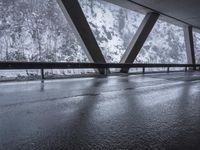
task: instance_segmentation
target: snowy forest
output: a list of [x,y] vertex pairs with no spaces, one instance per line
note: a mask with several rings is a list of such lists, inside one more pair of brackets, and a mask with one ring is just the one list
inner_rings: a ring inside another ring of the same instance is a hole
[[[32,62],[30,61],[39,62],[87,62],[89,61],[71,28],[58,5],[56,0],[0,0],[0,61],[25,61]],[[102,52],[105,57],[107,62],[119,62],[143,19],[145,14],[126,9],[109,3],[102,0],[79,0],[79,2]],[[159,20],[156,24],[134,63],[187,63],[186,50],[183,28],[166,22],[161,20]],[[199,62],[200,54],[200,33],[194,33],[196,56],[197,63]]]

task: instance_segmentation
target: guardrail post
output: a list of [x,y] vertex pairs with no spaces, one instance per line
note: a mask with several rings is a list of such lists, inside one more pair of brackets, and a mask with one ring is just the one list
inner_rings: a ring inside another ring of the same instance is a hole
[[41,69],[41,79],[44,80],[45,79],[44,74],[44,69]]
[[170,71],[170,67],[167,67],[167,71],[169,74]]
[[104,68],[104,75],[107,75],[107,68]]
[[144,75],[145,73],[145,67],[143,67],[143,71],[142,71]]
[[187,72],[187,67],[185,67],[185,72]]

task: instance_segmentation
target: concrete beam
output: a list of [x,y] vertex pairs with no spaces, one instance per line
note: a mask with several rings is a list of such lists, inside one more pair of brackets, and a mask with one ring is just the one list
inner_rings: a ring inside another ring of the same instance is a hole
[[[86,54],[91,62],[100,63],[106,63],[105,59],[102,53],[94,36],[91,30],[86,18],[78,1],[79,0],[57,0],[57,1],[65,16],[71,25],[77,36],[81,42],[83,47],[84,47]],[[99,71],[101,74],[105,74],[105,70],[103,69],[99,69]]]
[[184,28],[184,32],[186,47],[187,57],[189,65],[190,64],[194,64],[195,66],[196,62],[195,57],[194,44],[193,35],[193,31],[192,26],[185,26]]
[[[135,35],[130,44],[128,48],[123,56],[121,60],[121,63],[133,63],[137,56],[143,45],[150,33],[152,29],[157,21],[159,17],[159,14],[155,13],[148,13],[143,20]],[[128,73],[129,69],[130,68],[122,68],[121,71],[123,73]]]

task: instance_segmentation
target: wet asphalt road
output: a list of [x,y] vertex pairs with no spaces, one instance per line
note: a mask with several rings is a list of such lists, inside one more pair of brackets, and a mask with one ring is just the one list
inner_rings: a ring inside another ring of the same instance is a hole
[[0,83],[0,150],[71,150],[114,149],[153,150],[163,150],[167,149],[172,150],[200,150],[200,73],[196,72],[194,73],[180,73],[158,74],[120,76],[104,78],[94,78],[74,79],[47,81],[43,83],[39,81],[14,83]]

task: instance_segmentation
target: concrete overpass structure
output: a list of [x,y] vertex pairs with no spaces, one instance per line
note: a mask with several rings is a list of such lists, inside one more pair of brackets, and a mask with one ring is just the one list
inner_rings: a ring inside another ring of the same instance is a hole
[[[44,80],[43,69],[70,68],[95,68],[103,76],[98,76],[91,78],[56,80],[25,82],[0,83],[0,149],[5,150],[37,149],[45,150],[50,149],[55,150],[59,149],[63,150],[72,149],[130,149],[153,150],[157,149],[184,150],[192,149],[196,150],[200,149],[200,83],[200,73],[195,69],[199,69],[200,65],[196,64],[193,37],[193,30],[200,30],[200,20],[199,11],[200,1],[194,0],[105,0],[111,3],[130,9],[141,12],[146,15],[143,20],[119,64],[110,64],[106,62],[81,8],[79,4],[78,0],[57,0],[61,8],[67,19],[71,24],[76,35],[80,41],[91,63],[38,63],[0,62],[0,69],[40,69]],[[161,19],[184,27],[188,64],[132,64],[150,33],[158,19]],[[132,75],[128,74],[129,68],[143,68],[143,73],[147,67],[167,67],[167,73],[147,74]],[[110,73],[109,68],[121,68],[121,74],[114,76],[106,76]],[[172,67],[185,67],[187,72],[169,72]]]
[[[128,0],[105,0],[107,1],[125,8],[141,12],[146,15],[135,35],[133,38],[131,43],[121,60],[121,63],[132,63],[136,58],[143,45],[155,24],[158,18],[177,24],[184,27],[185,40],[187,49],[188,64],[192,64],[195,65],[196,60],[195,62],[194,44],[192,30],[195,29],[199,29],[200,27],[198,12],[199,12],[198,7],[199,2],[197,0],[189,1],[178,1],[174,2],[173,0],[169,1],[154,1]],[[57,0],[64,13],[66,17],[73,27],[75,32],[79,38],[80,35],[83,42],[84,48],[86,45],[86,53],[90,59],[94,62],[99,63],[105,63],[105,59],[104,59],[100,49],[97,44],[88,23],[80,6],[77,0],[73,1],[69,0]],[[122,69],[121,72],[129,73],[128,72],[129,69]],[[99,72],[103,73],[102,71]]]

